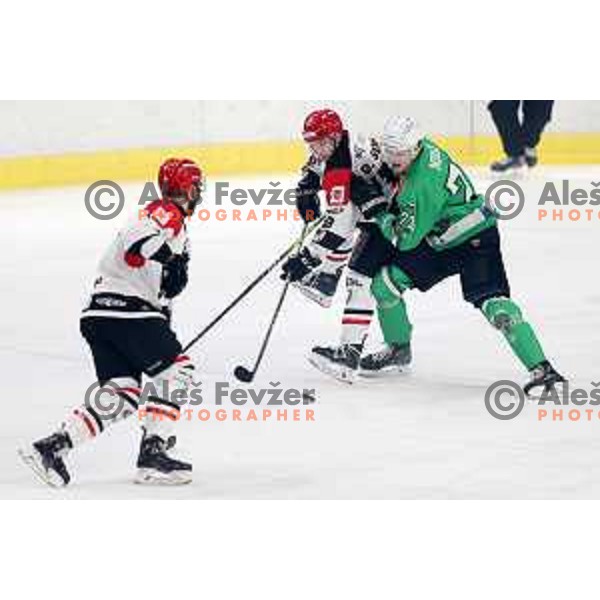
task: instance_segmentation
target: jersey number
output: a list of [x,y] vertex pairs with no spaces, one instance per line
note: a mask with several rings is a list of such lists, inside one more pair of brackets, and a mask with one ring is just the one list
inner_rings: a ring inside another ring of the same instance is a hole
[[451,162],[449,166],[449,171],[446,186],[452,196],[457,197],[462,200],[463,203],[467,203],[475,197],[475,192],[471,183],[462,170],[456,164]]

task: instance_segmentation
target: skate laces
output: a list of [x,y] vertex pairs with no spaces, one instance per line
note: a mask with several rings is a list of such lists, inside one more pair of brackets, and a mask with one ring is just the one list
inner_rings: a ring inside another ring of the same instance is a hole
[[360,355],[360,351],[351,344],[345,344],[340,347],[340,350],[344,357],[345,356],[351,356],[355,357]]
[[337,359],[350,357],[354,355],[359,355],[359,351],[350,344],[345,344],[333,347],[329,347],[329,350],[332,354],[333,358]]
[[48,449],[52,452],[58,457],[65,455],[72,447],[71,440],[66,432],[59,431],[51,435],[47,440],[47,445]]
[[154,435],[145,439],[143,442],[143,451],[152,454],[157,454],[164,453],[167,447],[166,442],[162,440],[159,436]]

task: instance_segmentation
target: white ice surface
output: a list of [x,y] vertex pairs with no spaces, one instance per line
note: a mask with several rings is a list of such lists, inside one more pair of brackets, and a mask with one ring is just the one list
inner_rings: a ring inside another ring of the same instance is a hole
[[[446,282],[427,294],[410,293],[409,304],[414,324],[414,373],[399,380],[347,387],[318,374],[304,359],[312,345],[337,341],[343,292],[329,312],[312,305],[295,292],[289,296],[257,384],[280,381],[284,387],[316,387],[319,399],[314,423],[180,422],[180,438],[195,466],[195,483],[179,489],[143,489],[130,483],[139,435],[136,420],[123,424],[72,456],[73,486],[60,492],[41,486],[17,460],[16,446],[53,430],[94,379],[90,358],[78,329],[79,313],[93,279],[97,260],[121,220],[103,222],[92,219],[83,207],[84,188],[67,189],[0,194],[2,309],[0,313],[0,361],[2,377],[2,417],[0,421],[0,497],[47,498],[600,498],[600,418],[590,422],[536,422],[536,406],[528,405],[522,415],[510,423],[494,420],[485,410],[483,399],[485,388],[496,379],[524,380],[524,374],[499,336],[476,311],[462,301],[458,280]],[[600,180],[600,167],[543,169],[523,181],[530,202],[521,217],[502,225],[504,250],[514,297],[520,301],[555,364],[584,387],[600,379],[600,288],[597,265],[600,219],[591,222],[539,223],[535,203],[545,178],[570,178],[589,189],[591,180]],[[193,258],[190,285],[176,310],[176,329],[185,342],[260,272],[300,229],[298,222],[216,222],[192,223]],[[229,379],[236,364],[251,365],[282,284],[273,276],[194,350],[205,391],[217,380]],[[231,182],[231,187],[266,186],[274,177]],[[127,198],[134,198],[142,186],[126,187]],[[375,327],[371,342],[376,346],[381,336]],[[211,196],[203,207],[215,211]],[[207,408],[215,408],[207,394]]]

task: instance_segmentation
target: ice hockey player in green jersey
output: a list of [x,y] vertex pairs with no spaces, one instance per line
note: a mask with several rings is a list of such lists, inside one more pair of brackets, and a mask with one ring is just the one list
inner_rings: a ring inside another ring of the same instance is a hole
[[364,286],[367,281],[377,304],[377,312],[386,345],[381,351],[361,357],[369,326],[366,320],[361,331],[357,322],[352,323],[352,336],[342,333],[342,345],[335,347],[315,347],[310,361],[320,369],[345,381],[350,381],[359,368],[362,376],[375,376],[385,373],[402,371],[412,360],[411,347],[412,326],[408,318],[403,294],[408,289],[428,290],[448,277],[459,275],[465,300],[481,311],[489,323],[503,335],[516,357],[530,373],[530,380],[524,387],[527,394],[550,388],[565,379],[550,364],[532,327],[526,320],[520,307],[512,298],[503,260],[496,218],[461,167],[439,146],[419,133],[416,123],[410,118],[394,117],[386,123],[381,141],[383,159],[398,178],[398,189],[387,209],[379,213],[373,222],[363,224],[349,267]]

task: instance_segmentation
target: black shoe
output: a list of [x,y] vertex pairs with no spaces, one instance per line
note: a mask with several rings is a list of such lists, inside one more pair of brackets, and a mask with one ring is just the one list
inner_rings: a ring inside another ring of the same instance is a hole
[[352,383],[358,369],[359,365],[362,348],[356,345],[348,344],[337,347],[314,347],[309,357],[309,361],[314,366],[323,372],[336,378],[341,381],[348,383]]
[[523,388],[526,395],[534,395],[557,392],[556,388],[556,384],[566,383],[566,379],[556,371],[552,365],[548,361],[544,361],[539,365],[531,370],[531,379]]
[[385,346],[382,350],[368,355],[361,359],[360,364],[360,374],[366,377],[374,377],[387,374],[400,373],[404,372],[412,361],[412,354],[410,344],[393,344],[390,346]]
[[538,162],[538,158],[537,153],[535,148],[525,148],[524,153],[524,158],[526,165],[530,168],[537,166]]
[[510,170],[514,170],[522,168],[525,164],[525,160],[524,157],[520,156],[518,157],[508,157],[504,159],[494,162],[490,167],[493,172],[502,173]]
[[135,479],[135,483],[162,485],[179,485],[191,482],[192,465],[172,457],[167,453],[175,446],[176,440],[174,436],[165,441],[157,435],[148,436],[144,430],[137,462],[138,471]]
[[71,440],[67,433],[63,432],[57,432],[48,437],[42,439],[33,443],[29,449],[19,450],[19,454],[24,462],[35,472],[41,480],[53,487],[63,487],[69,484],[71,478],[62,457],[73,447]]

